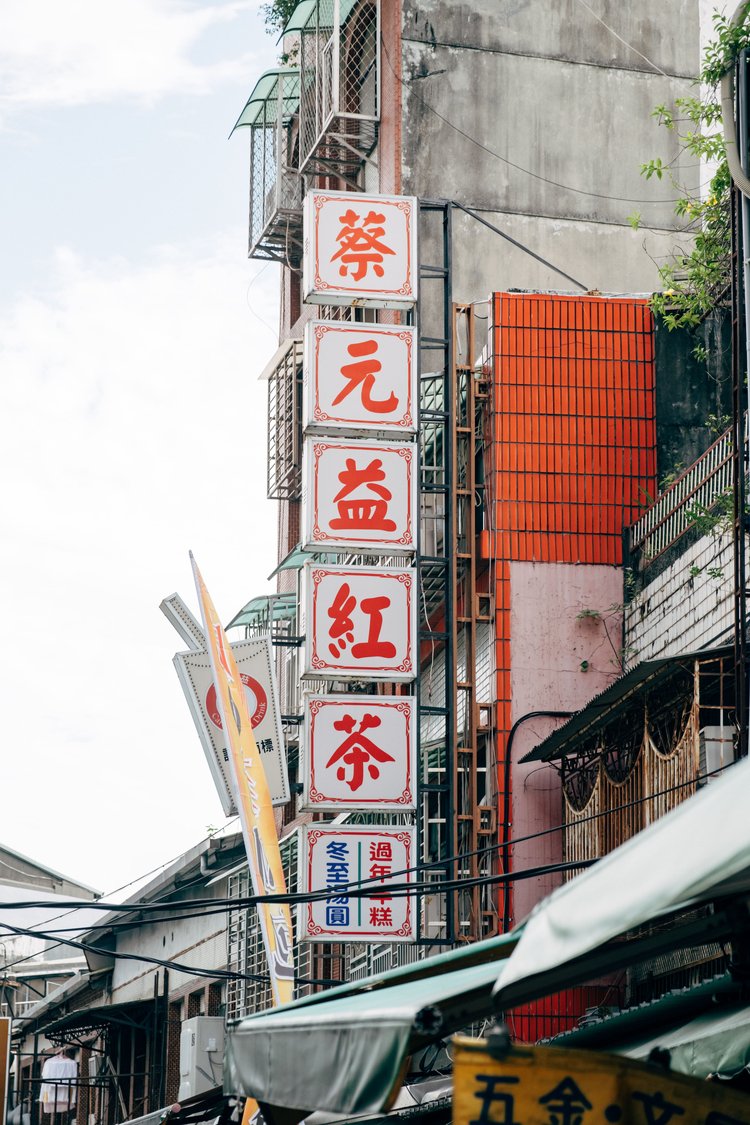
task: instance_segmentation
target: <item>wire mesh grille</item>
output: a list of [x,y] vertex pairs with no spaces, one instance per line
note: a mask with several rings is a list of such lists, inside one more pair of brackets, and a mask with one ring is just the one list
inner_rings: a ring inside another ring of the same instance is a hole
[[380,108],[379,81],[379,0],[315,0],[307,23],[300,33],[300,168],[308,173],[354,179],[375,145]]
[[278,260],[287,263],[298,263],[301,251],[302,208],[302,180],[294,165],[294,138],[292,122],[299,103],[300,77],[296,70],[278,75],[266,99],[259,105],[251,131],[250,192],[250,227],[249,254],[250,258]]
[[294,340],[291,344],[268,379],[268,483],[267,494],[269,499],[286,500],[300,499],[301,493],[302,427],[301,429],[302,366],[303,347],[301,341]]

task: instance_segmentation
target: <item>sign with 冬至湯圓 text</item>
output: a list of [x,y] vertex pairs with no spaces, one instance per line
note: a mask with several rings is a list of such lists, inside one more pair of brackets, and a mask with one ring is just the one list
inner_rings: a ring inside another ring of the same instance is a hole
[[415,939],[415,910],[413,897],[402,892],[404,885],[414,881],[415,828],[392,826],[343,827],[316,825],[307,826],[301,830],[302,856],[300,867],[304,892],[322,892],[312,901],[302,903],[299,908],[298,932],[303,940],[326,941],[409,941]]

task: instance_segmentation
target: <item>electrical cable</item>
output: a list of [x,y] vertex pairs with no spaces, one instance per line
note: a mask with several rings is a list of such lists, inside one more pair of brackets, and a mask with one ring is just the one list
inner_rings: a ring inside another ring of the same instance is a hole
[[[401,895],[447,893],[454,889],[474,885],[485,884],[489,881],[506,882],[564,869],[564,865],[547,865],[543,868],[524,869],[514,873],[478,877],[472,880],[423,880],[418,883],[388,884],[388,892],[396,888]],[[331,887],[312,892],[240,897],[233,899],[196,899],[189,905],[202,908],[195,911],[193,918],[204,917],[204,908],[230,911],[267,903],[285,902],[294,905],[323,900],[331,894]],[[475,855],[497,851],[505,846],[515,846],[564,830],[567,824],[561,824],[468,852],[445,857],[431,862],[393,871],[391,877],[398,877],[462,861]],[[618,812],[644,804],[717,775],[732,767],[728,764],[685,781],[603,811],[578,818],[576,825],[611,816]],[[153,903],[107,904],[103,903],[71,904],[71,910],[93,908],[133,913],[166,910],[172,905],[177,909],[184,909],[185,903]],[[345,893],[353,897],[371,897],[372,891],[383,885],[381,878],[369,878],[336,885],[337,894]],[[47,908],[49,903],[31,902],[0,904],[0,910]],[[49,936],[40,930],[28,929],[28,935]],[[130,921],[119,924],[132,927],[134,923]],[[142,919],[141,922],[150,923],[151,919]],[[113,928],[117,925],[113,920],[110,924]]]
[[[660,205],[665,204],[673,204],[679,202],[678,198],[663,199],[622,197],[608,195],[598,192],[592,192],[552,180],[518,164],[489,147],[455,124],[438,111],[413,89],[413,81],[403,78],[395,72],[383,37],[381,35],[381,44],[384,56],[394,77],[401,85],[410,87],[413,96],[428,110],[452,129],[471,143],[505,164],[539,181],[563,190],[588,197],[617,202]],[[688,190],[698,192],[704,185]]]

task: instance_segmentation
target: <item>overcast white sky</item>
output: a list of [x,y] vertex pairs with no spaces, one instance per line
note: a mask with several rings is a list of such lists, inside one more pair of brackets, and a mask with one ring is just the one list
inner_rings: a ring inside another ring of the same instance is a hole
[[252,0],[3,0],[0,9],[0,452],[2,464],[0,565],[4,627],[0,661],[2,843],[107,892],[193,845],[224,818],[170,658],[182,644],[157,607],[175,589],[197,610],[188,557],[192,548],[223,620],[267,587],[265,579],[275,564],[275,511],[265,497],[266,448],[265,387],[256,378],[277,345],[277,267],[246,260],[249,142],[245,132],[226,139],[257,77],[275,63],[276,49]]

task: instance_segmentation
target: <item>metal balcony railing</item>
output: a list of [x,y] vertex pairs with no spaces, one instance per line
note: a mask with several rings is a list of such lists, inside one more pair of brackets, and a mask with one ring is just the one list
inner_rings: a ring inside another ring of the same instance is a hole
[[651,563],[671,546],[724,496],[730,495],[732,486],[732,432],[729,428],[712,444],[709,449],[670,484],[628,530],[630,555],[638,553],[644,564]]
[[257,82],[234,128],[249,127],[251,137],[249,257],[297,265],[300,259],[302,244],[302,181],[296,166],[295,122],[300,100],[300,73],[296,67],[267,71]]
[[380,0],[300,0],[285,29],[284,35],[299,34],[298,55],[300,68],[299,169],[309,176],[337,177],[356,186],[356,177],[376,145],[380,112]]

